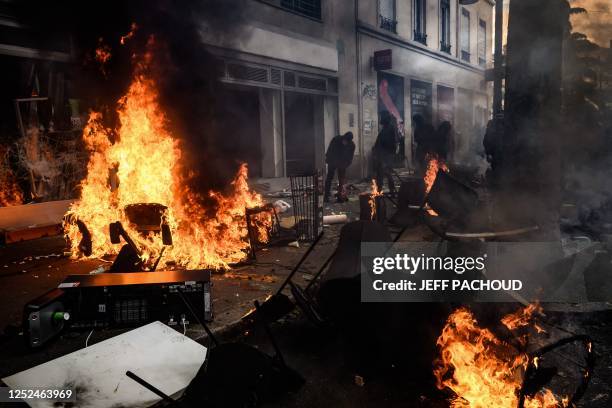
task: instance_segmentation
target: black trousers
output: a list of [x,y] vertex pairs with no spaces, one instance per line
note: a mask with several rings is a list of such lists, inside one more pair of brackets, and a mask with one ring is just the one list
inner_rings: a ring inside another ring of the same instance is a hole
[[384,178],[387,178],[388,186],[391,193],[395,193],[395,186],[392,174],[392,160],[388,157],[383,158],[377,158],[375,161],[376,183],[379,191],[383,191]]
[[331,196],[331,187],[335,173],[338,172],[338,192],[341,196],[344,192],[344,186],[346,182],[346,168],[341,167],[337,167],[327,164],[327,173],[325,183],[325,197],[328,198]]

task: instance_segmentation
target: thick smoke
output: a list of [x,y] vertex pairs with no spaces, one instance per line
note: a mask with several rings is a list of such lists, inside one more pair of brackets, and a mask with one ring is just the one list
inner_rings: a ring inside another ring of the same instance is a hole
[[571,3],[572,7],[580,7],[586,9],[587,13],[578,14],[574,15],[571,19],[574,31],[586,34],[588,38],[602,47],[609,47],[610,41],[612,41],[612,3],[608,0],[576,0]]
[[[217,77],[217,64],[215,58],[206,51],[200,32],[205,22],[212,29],[222,30],[230,35],[238,35],[240,25],[243,9],[241,0],[205,0],[194,2],[183,2],[168,0],[138,0],[122,1],[116,0],[95,2],[69,1],[52,2],[36,0],[22,1],[20,19],[44,33],[69,34],[73,42],[76,69],[73,76],[77,95],[87,108],[102,110],[111,127],[115,124],[114,108],[117,100],[122,96],[131,80],[135,62],[147,49],[147,45],[153,37],[153,60],[151,73],[157,81],[161,104],[169,120],[172,132],[181,139],[184,153],[182,166],[193,174],[192,181],[199,192],[223,188],[235,173],[240,162],[246,159],[225,147],[223,141],[229,136],[224,134],[223,123],[241,118],[227,118],[228,113]],[[112,54],[103,71],[95,58],[95,50],[102,45]],[[137,27],[133,36],[124,45],[120,44],[120,38],[130,32],[133,22]]]

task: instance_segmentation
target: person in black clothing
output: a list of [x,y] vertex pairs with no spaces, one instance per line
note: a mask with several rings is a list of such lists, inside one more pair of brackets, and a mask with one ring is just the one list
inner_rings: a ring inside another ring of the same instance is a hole
[[426,122],[422,115],[417,114],[412,117],[414,130],[413,135],[414,141],[416,145],[416,161],[420,171],[425,172],[427,165],[426,157],[428,153],[431,153],[434,148],[435,131],[432,125]]
[[448,157],[452,150],[452,124],[448,121],[443,121],[439,126],[436,134],[434,142],[433,151],[438,157],[446,161]]
[[328,147],[326,154],[327,172],[325,184],[325,190],[324,201],[329,203],[331,192],[331,186],[334,176],[337,170],[338,176],[338,193],[337,198],[339,202],[347,201],[346,194],[344,187],[346,180],[346,170],[352,162],[355,149],[352,132],[348,132],[343,135],[335,136],[331,141]]
[[379,133],[373,148],[373,155],[376,172],[376,183],[379,191],[383,190],[383,180],[386,176],[389,186],[389,192],[395,193],[395,187],[391,172],[393,164],[398,147],[399,138],[396,124],[394,119],[388,111],[381,112],[380,123],[383,127]]

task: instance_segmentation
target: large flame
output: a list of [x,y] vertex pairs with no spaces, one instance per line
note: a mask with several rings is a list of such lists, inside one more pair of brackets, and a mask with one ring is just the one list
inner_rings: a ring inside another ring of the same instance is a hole
[[[440,352],[440,358],[434,369],[438,388],[442,389],[449,387],[457,396],[451,403],[451,407],[474,408],[513,408],[517,406],[519,391],[522,385],[522,376],[529,361],[529,355],[520,352],[494,335],[489,329],[481,328],[471,312],[465,308],[459,308],[451,314],[437,342]],[[532,397],[526,397],[524,406],[528,408],[556,408],[565,405],[565,399],[559,399],[547,388]],[[502,319],[502,323],[510,330],[527,325],[535,312],[539,310],[537,306],[531,306]]]
[[[155,84],[146,74],[146,69],[140,67],[127,92],[118,102],[119,127],[114,130],[103,127],[101,113],[91,112],[83,137],[90,154],[87,178],[81,182],[81,198],[70,207],[67,219],[83,221],[92,234],[93,258],[117,252],[118,248],[110,242],[108,225],[112,222],[121,221],[129,234],[142,251],[145,260],[157,257],[163,246],[160,235],[141,236],[129,222],[124,211],[126,205],[138,203],[159,203],[168,207],[165,217],[173,235],[173,245],[167,248],[162,258],[190,268],[226,268],[229,264],[243,260],[248,249],[245,208],[259,206],[263,203],[261,196],[249,190],[246,164],[242,165],[231,185],[231,192],[227,195],[217,192],[209,192],[209,199],[216,203],[212,210],[201,205],[202,200],[188,188],[180,170],[181,151],[179,141],[170,133],[166,118],[159,105]],[[66,224],[67,236],[71,241],[73,255],[80,256],[78,245],[80,238],[79,230],[73,221]]]

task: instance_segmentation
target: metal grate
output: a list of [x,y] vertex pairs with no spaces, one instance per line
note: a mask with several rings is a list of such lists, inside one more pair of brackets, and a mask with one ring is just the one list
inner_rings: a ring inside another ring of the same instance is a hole
[[139,323],[147,321],[149,317],[148,312],[147,299],[122,299],[120,300],[116,300],[114,304],[114,322],[117,324],[130,324]]
[[298,81],[298,86],[301,88],[322,91],[326,91],[327,87],[326,80],[322,79],[302,76],[299,76]]
[[271,82],[276,85],[281,85],[281,71],[277,69],[271,69]]
[[227,63],[227,69],[228,77],[232,79],[252,81],[259,82],[268,82],[268,73],[267,69],[263,68],[240,64],[234,63]]
[[323,185],[321,172],[317,171],[315,174],[307,175],[291,176],[290,179],[296,232],[299,240],[312,241],[323,231],[323,198],[322,189]]
[[285,71],[284,74],[284,85],[290,87],[294,87],[296,86],[296,82],[295,75],[294,73]]
[[281,7],[294,11],[312,18],[321,19],[321,0],[280,0]]
[[380,28],[394,33],[397,33],[397,21],[393,19],[380,15]]
[[423,33],[424,32],[419,32],[415,30],[414,33],[414,40],[425,45],[427,45],[427,34]]

